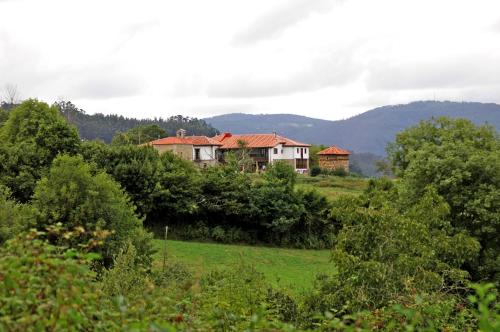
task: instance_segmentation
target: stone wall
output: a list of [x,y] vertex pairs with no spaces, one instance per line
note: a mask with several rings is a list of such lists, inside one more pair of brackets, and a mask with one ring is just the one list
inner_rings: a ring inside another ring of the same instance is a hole
[[176,155],[182,158],[183,159],[191,161],[193,160],[193,145],[183,144],[177,144],[173,145],[154,145],[154,148],[158,150],[161,154],[167,151],[171,151]]
[[331,170],[343,168],[346,172],[349,172],[349,156],[347,155],[320,155],[319,158],[319,164],[320,168],[322,168]]

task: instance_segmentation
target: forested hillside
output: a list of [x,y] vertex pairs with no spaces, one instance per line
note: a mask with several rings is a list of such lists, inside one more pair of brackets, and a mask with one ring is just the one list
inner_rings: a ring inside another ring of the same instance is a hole
[[446,116],[452,118],[463,118],[468,119],[477,124],[489,123],[500,131],[500,105],[494,104],[465,102],[461,103],[456,102],[419,101],[403,105],[386,106],[377,108],[345,120],[333,121],[324,120],[289,114],[265,114],[261,115],[239,114],[229,114],[204,119],[210,124],[220,130],[241,133],[252,133],[277,132],[282,135],[313,144],[338,145],[356,153],[367,152],[380,156],[385,155],[385,150],[387,143],[394,140],[397,133],[423,120],[427,120],[433,117]]
[[92,115],[86,113],[69,102],[61,102],[57,104],[61,110],[61,114],[72,124],[76,126],[81,137],[88,140],[99,139],[109,143],[116,134],[120,132],[124,132],[140,125],[156,125],[165,130],[168,136],[173,136],[178,129],[182,128],[186,130],[188,135],[199,135],[214,136],[219,132],[203,120],[183,116],[179,115],[166,118],[142,119],[142,120],[115,115],[94,114]]

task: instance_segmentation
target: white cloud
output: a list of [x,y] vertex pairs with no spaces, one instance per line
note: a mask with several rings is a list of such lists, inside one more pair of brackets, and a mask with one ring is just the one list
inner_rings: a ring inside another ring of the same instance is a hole
[[277,37],[290,27],[306,19],[311,15],[315,13],[323,13],[327,12],[332,8],[334,0],[290,0],[284,2],[279,6],[258,18],[247,27],[234,36],[233,41],[233,45],[242,45],[254,43],[264,40]]
[[180,113],[191,116],[207,116],[229,112],[274,113],[292,113],[330,119],[344,118],[377,106],[423,99],[442,99],[498,102],[500,45],[498,41],[500,2],[493,0],[483,0],[480,5],[467,0],[417,1],[384,0],[374,1],[352,0],[252,0],[187,0],[183,1],[83,0],[68,1],[62,0],[0,0],[0,86],[9,83],[17,85],[23,97],[36,97],[52,102],[60,96],[68,98],[88,112],[116,113],[139,117],[167,116]]

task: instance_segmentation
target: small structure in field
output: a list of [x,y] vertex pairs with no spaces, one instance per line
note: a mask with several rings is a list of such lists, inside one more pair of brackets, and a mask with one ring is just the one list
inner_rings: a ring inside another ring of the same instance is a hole
[[319,157],[319,164],[320,168],[328,169],[330,170],[343,169],[347,172],[349,172],[349,155],[352,153],[336,146],[332,146],[328,148],[317,153]]

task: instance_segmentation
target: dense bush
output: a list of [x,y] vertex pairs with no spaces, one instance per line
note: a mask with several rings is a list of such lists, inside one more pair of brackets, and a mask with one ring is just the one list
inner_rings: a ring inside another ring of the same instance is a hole
[[0,247],[0,304],[0,330],[11,331],[40,331],[105,329],[110,327],[108,313],[104,310],[100,291],[93,283],[94,275],[88,267],[86,257],[79,254],[74,250],[66,250],[55,247],[38,239],[38,233],[29,233],[8,241],[4,246]]
[[320,174],[321,174],[321,168],[318,166],[312,166],[310,170],[310,176],[314,177]]
[[80,233],[80,236],[67,239],[59,236],[54,239],[55,243],[69,245],[74,247],[92,240],[92,234],[101,232],[110,233],[104,242],[96,245],[96,249],[103,257],[105,264],[110,264],[112,259],[129,238],[140,251],[141,259],[145,265],[149,265],[151,260],[150,256],[152,249],[149,244],[149,236],[142,228],[141,221],[136,215],[126,196],[120,188],[107,174],[93,171],[80,157],[62,156],[56,158],[47,176],[40,180],[36,186],[33,201],[33,206],[36,210],[36,226],[42,230],[51,225],[61,224],[64,231],[76,233]]
[[[460,294],[465,289],[468,281],[468,273],[461,269],[464,263],[472,261],[476,258],[480,247],[477,241],[463,232],[455,232],[448,221],[449,207],[436,193],[433,189],[429,188],[413,207],[407,210],[397,209],[397,203],[390,199],[392,189],[375,192],[377,186],[373,184],[366,196],[356,199],[345,200],[345,204],[337,203],[332,212],[334,218],[342,224],[333,252],[332,259],[337,269],[337,274],[318,279],[317,291],[308,301],[309,311],[314,312],[323,312],[332,308],[343,308],[339,313],[351,313],[362,310],[380,308],[409,297],[416,292],[421,293],[443,292],[453,294]],[[384,188],[384,180],[380,186]]]
[[17,235],[31,226],[33,226],[33,215],[30,206],[19,204],[12,200],[11,197],[10,190],[6,187],[0,185],[0,245],[9,239]]

